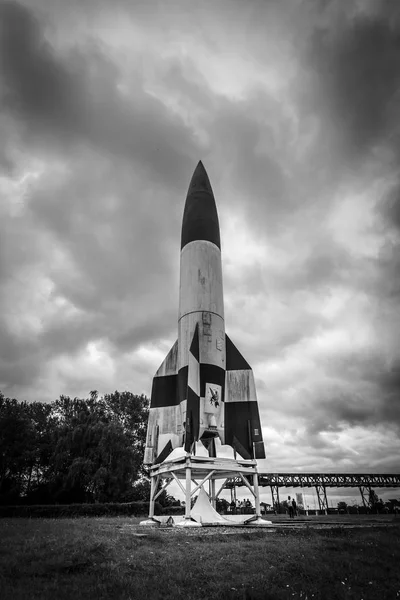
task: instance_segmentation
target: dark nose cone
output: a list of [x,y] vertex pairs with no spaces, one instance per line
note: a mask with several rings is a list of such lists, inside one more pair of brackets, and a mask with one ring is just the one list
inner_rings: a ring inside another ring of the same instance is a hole
[[182,225],[181,244],[181,249],[187,244],[193,241],[200,240],[210,241],[220,248],[220,233],[218,216],[214,196],[208,176],[204,167],[200,160],[191,179],[188,191],[185,205]]

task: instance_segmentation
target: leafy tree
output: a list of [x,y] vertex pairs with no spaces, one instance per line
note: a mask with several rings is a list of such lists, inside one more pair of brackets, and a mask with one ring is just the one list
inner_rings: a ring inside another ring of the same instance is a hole
[[0,503],[9,503],[16,502],[20,496],[24,493],[26,486],[26,475],[35,445],[33,428],[25,410],[26,406],[14,399],[6,398],[0,391]]
[[143,459],[148,413],[148,400],[144,395],[137,396],[127,392],[115,392],[100,398],[95,390],[85,399],[62,396],[56,401],[50,404],[38,402],[28,403],[6,398],[0,392],[0,502],[11,503],[23,500],[27,502],[96,502],[125,500],[132,491],[134,483],[143,476]]
[[149,479],[141,478],[135,482],[129,491],[122,497],[125,502],[137,501],[148,502],[150,501],[150,490],[151,488]]
[[76,398],[72,400],[63,396],[56,402],[55,407],[59,425],[59,439],[56,449],[54,462],[58,473],[61,477],[64,489],[77,495],[96,502],[115,501],[126,495],[140,475],[142,467],[147,419],[147,399],[143,396],[135,396],[128,392],[121,393],[117,392],[98,399],[97,392],[92,392],[87,401]]
[[217,512],[222,513],[227,512],[229,507],[229,503],[226,499],[222,498],[217,498],[216,501],[216,508]]
[[145,475],[143,464],[144,453],[147,429],[149,402],[146,396],[142,395],[138,396],[128,392],[121,392],[115,391],[114,393],[105,395],[103,399],[107,413],[113,416],[113,418],[119,422],[129,443],[134,450],[134,462],[133,467],[136,471],[138,475]]
[[394,513],[395,511],[396,510],[394,509],[399,510],[400,506],[400,500],[398,499],[390,499],[384,503],[390,513]]
[[49,497],[48,480],[51,473],[51,460],[55,441],[54,420],[52,416],[52,404],[41,402],[24,403],[25,412],[30,421],[33,432],[33,447],[30,455],[27,475],[26,496],[26,501],[32,503],[41,503],[49,501]]

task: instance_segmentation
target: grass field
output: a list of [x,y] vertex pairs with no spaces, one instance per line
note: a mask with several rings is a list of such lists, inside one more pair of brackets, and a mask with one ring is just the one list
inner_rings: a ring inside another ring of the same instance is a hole
[[346,528],[333,525],[328,529],[317,529],[310,526],[256,530],[203,528],[194,530],[164,529],[150,530],[136,526],[139,519],[119,518],[40,520],[6,519],[0,520],[0,600],[108,599],[113,598],[152,600],[231,599],[347,599],[382,600],[400,598],[400,523],[377,524],[374,528]]

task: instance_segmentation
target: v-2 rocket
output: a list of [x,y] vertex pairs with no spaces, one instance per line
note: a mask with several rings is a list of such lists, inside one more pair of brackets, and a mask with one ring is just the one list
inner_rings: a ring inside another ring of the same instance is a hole
[[218,216],[214,196],[206,170],[200,160],[193,174],[188,190],[182,222],[181,241],[178,338],[153,378],[144,462],[148,465],[164,462],[173,449],[183,446],[186,452],[194,454],[195,443],[199,441],[206,447],[210,456],[216,456],[216,438],[220,438],[221,443],[230,445],[243,459],[265,458],[265,453],[253,372],[250,366],[225,332],[220,232]]

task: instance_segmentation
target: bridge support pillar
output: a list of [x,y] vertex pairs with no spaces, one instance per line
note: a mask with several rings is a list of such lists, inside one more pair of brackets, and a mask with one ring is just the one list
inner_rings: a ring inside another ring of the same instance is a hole
[[272,503],[273,508],[279,513],[280,511],[279,489],[279,485],[271,485],[270,487],[271,491]]
[[359,489],[364,507],[368,510],[372,509],[371,508],[371,494],[372,490],[371,486],[359,486]]
[[325,485],[320,484],[316,484],[315,487],[318,499],[319,507],[319,509],[325,513],[326,514],[328,514],[328,502]]

